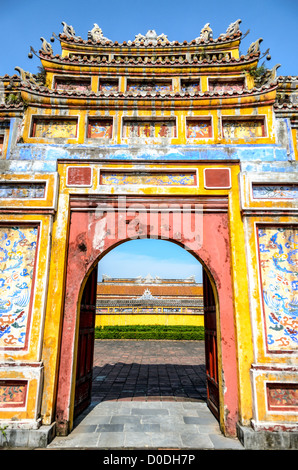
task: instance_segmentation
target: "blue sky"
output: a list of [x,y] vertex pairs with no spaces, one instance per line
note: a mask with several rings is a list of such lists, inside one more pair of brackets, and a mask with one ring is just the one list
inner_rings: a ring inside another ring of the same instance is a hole
[[[297,66],[297,34],[298,4],[297,0],[250,0],[246,2],[231,0],[188,0],[187,2],[171,0],[131,1],[114,1],[92,0],[85,1],[63,0],[52,0],[48,3],[37,0],[16,0],[12,2],[1,0],[0,33],[0,75],[16,73],[13,67],[18,66],[28,71],[35,72],[39,63],[36,57],[30,61],[27,56],[31,46],[38,51],[41,45],[40,36],[49,41],[53,32],[58,33],[62,32],[62,21],[73,26],[77,35],[85,39],[95,22],[101,27],[105,36],[114,41],[121,42],[134,39],[135,35],[139,33],[145,34],[150,29],[154,29],[158,34],[165,33],[170,40],[189,41],[199,36],[201,30],[206,23],[210,23],[214,38],[225,32],[230,23],[238,19],[242,19],[241,28],[242,33],[250,32],[242,41],[241,52],[245,54],[250,44],[261,37],[263,41],[261,45],[262,53],[270,47],[271,61],[266,64],[271,67],[280,62],[279,75],[298,75]],[[55,53],[60,53],[59,45],[56,40],[53,46]]]
[[[58,35],[62,30],[62,21],[73,26],[77,35],[85,39],[95,22],[101,27],[105,37],[118,42],[133,40],[137,33],[145,34],[149,29],[153,29],[159,34],[166,34],[169,40],[190,41],[200,35],[200,31],[206,23],[210,23],[214,38],[225,32],[230,23],[242,19],[241,28],[243,35],[249,30],[249,34],[243,39],[240,49],[243,54],[247,52],[249,45],[259,38],[264,38],[261,47],[262,54],[270,47],[271,60],[265,63],[270,68],[278,63],[282,65],[278,70],[279,75],[298,75],[297,56],[297,36],[298,4],[297,0],[251,0],[246,2],[227,0],[188,0],[187,2],[171,0],[131,1],[115,1],[90,0],[86,1],[60,0],[45,2],[38,0],[15,0],[11,3],[1,0],[0,33],[0,76],[17,73],[14,68],[18,66],[33,73],[37,72],[38,58],[28,59],[28,53],[31,45],[37,52],[41,46],[41,36],[49,41],[53,32]],[[149,274],[164,277],[187,277],[194,274],[200,281],[200,265],[191,254],[171,242],[154,240],[135,240],[123,244],[105,256],[99,264],[100,274],[130,277]],[[52,45],[55,53],[61,53],[57,39]]]

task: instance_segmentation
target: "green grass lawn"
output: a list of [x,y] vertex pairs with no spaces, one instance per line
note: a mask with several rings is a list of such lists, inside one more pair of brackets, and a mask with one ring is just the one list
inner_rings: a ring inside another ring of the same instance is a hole
[[194,326],[176,325],[172,326],[156,325],[129,325],[127,326],[115,326],[95,327],[95,339],[147,339],[190,340],[204,340],[204,326]]

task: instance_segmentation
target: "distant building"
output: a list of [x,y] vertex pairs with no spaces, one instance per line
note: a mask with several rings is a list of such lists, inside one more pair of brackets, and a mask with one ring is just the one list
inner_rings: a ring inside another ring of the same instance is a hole
[[113,325],[145,324],[184,325],[203,325],[204,321],[203,298],[203,285],[195,282],[194,276],[184,279],[164,279],[157,277],[153,278],[149,273],[146,277],[128,278],[114,278],[103,275],[102,281],[97,284],[96,326]]

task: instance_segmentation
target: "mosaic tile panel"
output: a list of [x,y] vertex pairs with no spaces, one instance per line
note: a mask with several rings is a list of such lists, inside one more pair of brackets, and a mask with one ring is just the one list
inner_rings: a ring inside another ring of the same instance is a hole
[[171,91],[172,87],[172,86],[171,82],[133,82],[135,81],[129,82],[128,80],[127,85],[127,90],[132,91],[137,91],[135,92],[142,91],[151,91],[163,93],[164,91],[165,93]]
[[31,292],[34,274],[38,229],[37,227],[21,227],[1,226],[0,229],[0,348],[18,349],[25,347],[30,321],[30,306]]
[[258,236],[260,265],[264,315],[267,349],[269,352],[288,351],[298,350],[298,235],[298,228],[286,227],[267,227],[265,228],[258,228]]
[[149,172],[126,172],[128,173],[120,172],[107,172],[101,171],[100,183],[104,185],[115,185],[136,184],[157,186],[161,185],[162,186],[180,185],[185,186],[194,186],[196,183],[196,173],[181,173],[175,172],[171,173]]
[[253,197],[256,199],[291,199],[298,198],[298,185],[261,185],[257,184],[253,186]]
[[45,183],[0,183],[0,198],[13,198],[11,199],[18,198],[16,199],[23,198],[33,199],[40,198],[44,198],[45,194]]
[[229,120],[223,120],[222,127],[223,125],[223,134],[224,138],[239,139],[263,137],[265,134],[264,128],[264,124],[263,120],[259,119],[252,120],[250,119],[246,120],[238,119],[240,120],[234,119]]
[[33,126],[33,132],[31,136],[41,138],[76,138],[77,134],[77,119],[35,119]]

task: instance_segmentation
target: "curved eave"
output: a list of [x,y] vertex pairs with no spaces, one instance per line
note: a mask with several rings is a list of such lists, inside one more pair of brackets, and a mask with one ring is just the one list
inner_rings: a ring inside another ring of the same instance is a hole
[[109,95],[97,94],[91,91],[89,96],[83,95],[75,95],[69,96],[52,92],[45,92],[39,89],[30,89],[22,88],[22,99],[32,106],[49,108],[76,109],[96,109],[107,108],[111,109],[128,108],[151,109],[152,107],[166,109],[180,108],[193,109],[209,109],[232,108],[261,106],[274,104],[276,96],[276,92],[277,84],[269,88],[263,89],[256,89],[247,93],[219,95],[205,93],[189,96],[179,94],[175,94],[163,96],[130,96],[125,94]]
[[20,117],[22,116],[24,111],[24,107],[22,103],[18,105],[10,104],[12,105],[6,104],[4,104],[0,105],[0,118],[9,118]]
[[231,73],[231,70],[235,70],[236,73],[251,69],[256,67],[258,63],[258,56],[255,55],[246,60],[240,59],[223,60],[215,62],[205,60],[200,62],[166,63],[155,64],[143,63],[124,63],[113,61],[109,62],[83,61],[76,63],[69,61],[41,58],[41,63],[47,72],[62,73],[67,73],[71,72],[75,74],[79,73],[94,74],[106,72],[113,73],[138,73],[144,75],[144,68],[148,74],[162,70],[163,74],[167,73],[171,75],[185,73]]

